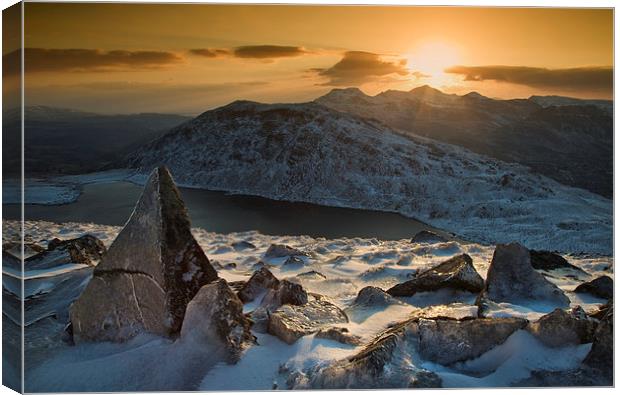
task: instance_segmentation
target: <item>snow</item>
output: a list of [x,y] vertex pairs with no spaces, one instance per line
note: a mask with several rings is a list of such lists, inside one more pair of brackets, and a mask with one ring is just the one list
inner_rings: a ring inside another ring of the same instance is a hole
[[[27,378],[27,391],[64,392],[68,391],[195,390],[269,390],[275,387],[285,389],[288,376],[297,371],[325,364],[355,354],[360,348],[308,335],[290,346],[268,334],[255,333],[259,345],[250,347],[235,366],[225,363],[204,346],[143,335],[125,344],[104,343],[69,346],[55,339],[45,322],[55,315],[62,317],[72,300],[54,298],[54,284],[65,285],[77,296],[87,280],[87,272],[75,266],[62,265],[53,269],[28,272],[27,293],[37,298],[35,308],[26,312],[29,325],[26,330]],[[308,291],[323,294],[348,313],[351,322],[337,325],[347,328],[351,334],[361,336],[365,343],[391,325],[415,315],[424,317],[447,316],[458,318],[476,316],[475,294],[446,290],[421,293],[384,307],[359,308],[351,305],[357,294],[364,286],[375,285],[384,289],[407,279],[410,273],[429,268],[457,254],[466,253],[472,257],[474,268],[485,278],[494,248],[480,244],[454,241],[431,244],[415,244],[405,239],[388,241],[358,238],[327,239],[304,236],[271,236],[252,231],[226,234],[213,233],[194,227],[192,233],[209,258],[223,266],[235,262],[237,267],[217,270],[219,275],[229,281],[247,281],[253,272],[253,265],[261,259],[271,244],[284,244],[310,253],[303,265],[282,265],[282,258],[265,262],[277,278],[300,282]],[[444,380],[445,386],[506,386],[529,376],[529,372],[539,369],[558,370],[576,366],[589,350],[590,344],[553,349],[544,346],[526,332],[518,331],[502,344],[476,359],[455,366],[445,367],[419,359],[413,350],[398,360],[437,372]],[[551,272],[553,281],[564,289],[573,306],[580,305],[588,312],[597,310],[605,301],[570,291],[581,281],[605,274],[613,277],[613,258],[609,256],[588,257],[563,255],[570,263],[589,272],[583,280],[567,277],[560,271]],[[54,237],[71,238],[93,233],[109,246],[119,232],[121,227],[81,223],[58,224],[40,221],[25,221],[26,236],[34,240],[49,240]],[[525,306],[502,304],[492,314],[518,316],[535,319],[544,313],[540,304],[531,303]],[[3,221],[3,232],[7,240],[19,236],[19,221]],[[241,241],[249,242],[257,247],[235,250],[230,246]],[[322,273],[326,278],[297,276],[312,270]],[[244,306],[244,311],[249,312],[259,304],[259,299]],[[65,278],[76,275],[79,285],[69,285]],[[382,267],[377,276],[368,276],[369,271]],[[41,337],[47,348],[30,339]],[[58,321],[55,331],[62,331],[63,321]]]
[[525,166],[497,161],[461,148],[414,135],[404,136],[378,122],[331,110],[317,104],[286,104],[266,105],[249,102],[236,102],[231,105],[207,112],[138,150],[126,162],[144,176],[157,165],[166,164],[179,185],[292,201],[306,202],[332,206],[378,210],[399,213],[479,243],[506,243],[516,241],[535,249],[612,254],[612,201],[581,189],[568,187],[546,177],[532,173]]

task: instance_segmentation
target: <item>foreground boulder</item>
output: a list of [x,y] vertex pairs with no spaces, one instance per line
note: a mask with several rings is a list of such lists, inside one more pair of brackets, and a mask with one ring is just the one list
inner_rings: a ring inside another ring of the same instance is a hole
[[417,329],[417,320],[409,320],[398,324],[380,334],[359,352],[351,357],[335,362],[325,367],[321,366],[304,372],[295,372],[290,375],[289,387],[293,389],[360,389],[383,388],[405,388],[409,387],[426,388],[434,388],[441,387],[441,378],[434,373],[412,365],[402,366],[398,356],[400,350],[409,350],[415,348],[418,342]]
[[84,341],[124,341],[143,331],[174,338],[180,332],[187,305],[202,286],[217,279],[217,273],[192,235],[187,211],[169,172],[161,166],[152,173],[130,218],[95,269],[91,281],[71,309],[71,320],[76,343]]
[[535,322],[529,324],[527,329],[531,333],[543,343],[550,347],[562,347],[568,345],[573,345],[593,342],[594,332],[597,325],[595,320],[587,316],[582,309],[578,307],[568,312],[561,309],[556,309],[552,312],[542,317]]
[[418,324],[419,342],[419,353],[425,359],[445,365],[478,357],[498,345],[503,343],[507,338],[517,330],[525,328],[527,324],[527,320],[519,318],[481,318],[457,320],[451,319],[426,319],[420,318]]
[[434,232],[425,230],[419,232],[411,239],[411,243],[437,243],[444,242],[448,241],[448,239]]
[[487,298],[496,302],[520,303],[530,301],[542,301],[560,307],[568,307],[570,301],[560,288],[545,279],[543,275],[534,270],[531,264],[530,251],[518,243],[497,245],[487,275],[483,291],[477,303],[482,305]]
[[245,283],[239,291],[238,295],[242,302],[247,303],[255,299],[259,295],[270,289],[276,289],[279,284],[279,280],[265,267],[263,267],[253,273],[249,280]]
[[228,285],[224,279],[220,279],[202,287],[187,306],[186,312],[181,331],[181,341],[189,342],[193,345],[199,345],[209,347],[212,354],[223,354],[225,359],[231,362],[235,362],[240,358],[242,351],[254,342],[254,338],[250,331],[250,322],[243,313],[243,304]]
[[393,296],[410,296],[418,292],[422,292],[435,291],[442,288],[449,288],[477,293],[483,289],[484,281],[474,268],[471,257],[465,253],[454,257],[429,270],[416,275],[413,279],[397,285],[389,289],[387,293]]
[[581,269],[569,263],[566,259],[559,255],[555,253],[547,251],[530,250],[530,258],[532,266],[534,269],[547,271],[559,269],[568,269],[573,270],[579,272],[583,274],[588,274]]
[[389,294],[380,288],[372,286],[367,286],[360,290],[356,298],[351,306],[352,308],[359,307],[369,308],[378,307],[384,307],[395,304],[400,304],[401,302],[394,298]]
[[597,297],[605,299],[609,299],[613,298],[613,280],[608,276],[601,276],[591,281],[583,283],[576,287],[574,292],[579,293],[588,293]]
[[85,235],[75,239],[61,240],[56,238],[50,241],[46,250],[29,257],[24,262],[26,270],[46,269],[61,265],[70,263],[85,264],[90,266],[94,266],[99,262],[106,251],[106,249],[102,241],[91,235]]
[[594,334],[594,339],[591,350],[584,360],[582,365],[600,371],[601,378],[609,383],[613,383],[613,377],[614,369],[613,362],[614,358],[613,319],[613,310],[609,310],[598,325]]
[[345,313],[338,307],[325,300],[317,299],[302,305],[297,305],[285,304],[269,315],[268,332],[289,344],[296,342],[301,337],[314,333],[327,326],[335,324],[347,323],[348,319]]

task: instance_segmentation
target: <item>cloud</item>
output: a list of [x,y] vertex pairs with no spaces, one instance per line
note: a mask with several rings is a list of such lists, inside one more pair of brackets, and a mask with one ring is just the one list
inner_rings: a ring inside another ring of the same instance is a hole
[[253,45],[251,46],[241,46],[233,49],[233,55],[238,58],[267,59],[302,56],[308,53],[303,47],[289,46],[267,45]]
[[223,56],[230,55],[230,51],[226,49],[220,49],[214,48],[216,49],[208,48],[203,48],[199,49],[190,49],[189,52],[190,53],[194,55],[201,56],[209,58],[214,58]]
[[444,70],[447,73],[464,75],[464,81],[482,81],[491,80],[529,86],[537,88],[558,89],[569,91],[605,91],[610,93],[613,88],[613,67],[582,67],[576,68],[554,69],[519,66],[478,66],[474,67],[464,66],[454,66]]
[[[173,52],[155,51],[136,51],[118,50],[106,51],[95,49],[57,49],[35,48],[25,48],[25,72],[85,71],[124,71],[128,70],[157,68],[168,65],[182,62],[183,58]],[[19,72],[19,58],[21,54],[20,49],[4,55],[4,64],[16,65],[5,71],[9,74],[15,74]]]
[[371,81],[377,78],[393,74],[404,76],[412,74],[406,67],[406,60],[402,59],[394,62],[383,60],[380,55],[372,53],[359,51],[347,51],[341,60],[330,68],[311,70],[330,80],[323,85],[342,86],[360,84]]

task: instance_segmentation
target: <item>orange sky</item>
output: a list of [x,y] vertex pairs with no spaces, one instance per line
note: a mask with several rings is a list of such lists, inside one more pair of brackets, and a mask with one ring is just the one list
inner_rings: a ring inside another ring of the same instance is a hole
[[66,4],[25,3],[26,104],[41,104],[103,112],[175,112],[195,114],[237,99],[247,99],[266,102],[310,100],[336,87],[357,86],[370,95],[389,89],[409,89],[428,83],[447,92],[464,93],[474,90],[492,97],[527,97],[533,94],[559,94],[580,97],[610,98],[612,93],[611,70],[613,63],[613,14],[611,9],[585,9],[414,7],[197,5]]

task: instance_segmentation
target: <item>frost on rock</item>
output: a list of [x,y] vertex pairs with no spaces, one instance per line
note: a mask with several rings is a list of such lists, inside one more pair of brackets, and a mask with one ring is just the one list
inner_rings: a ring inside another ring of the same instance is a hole
[[175,337],[180,330],[187,304],[202,286],[217,279],[217,273],[192,235],[187,211],[169,172],[164,166],[153,171],[129,220],[95,269],[90,283],[71,308],[71,319],[75,341],[125,341],[142,331],[164,336]]
[[605,299],[609,299],[613,298],[613,280],[608,276],[601,276],[591,281],[583,283],[576,287],[574,292],[579,293],[589,293],[597,297]]
[[534,270],[531,264],[530,251],[518,243],[497,245],[487,273],[484,289],[479,298],[478,303],[481,307],[483,315],[485,311],[485,299],[497,302],[507,302],[517,304],[527,303],[529,301],[541,301],[550,305],[565,308],[569,306],[570,301],[561,289],[547,280],[543,275]]
[[255,271],[248,281],[241,288],[238,293],[240,300],[245,303],[251,302],[253,300],[260,294],[270,289],[276,289],[279,284],[279,280],[265,267],[263,267],[256,271]]
[[224,279],[220,279],[202,287],[188,304],[181,331],[181,341],[189,343],[196,347],[205,346],[210,348],[210,352],[216,353],[223,352],[225,357],[228,361],[235,362],[240,358],[242,351],[255,341],[250,331],[250,322],[243,313],[243,305]]
[[449,288],[477,293],[483,289],[484,281],[473,266],[471,257],[465,253],[452,258],[431,269],[417,275],[411,280],[396,285],[388,290],[387,293],[393,296],[410,296],[418,292],[435,291],[442,288]]
[[537,321],[529,324],[527,330],[546,345],[552,347],[559,347],[572,344],[580,344],[589,343],[593,341],[594,332],[597,324],[595,320],[587,316],[585,312],[579,307],[567,312],[561,309],[556,309],[552,312],[542,317]]
[[289,344],[293,343],[303,336],[314,333],[329,325],[347,323],[348,319],[346,315],[340,308],[325,300],[317,299],[299,306],[287,304],[282,306],[269,315],[268,332]]

